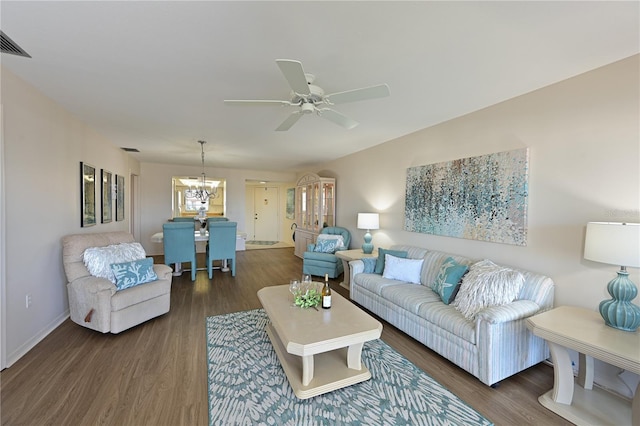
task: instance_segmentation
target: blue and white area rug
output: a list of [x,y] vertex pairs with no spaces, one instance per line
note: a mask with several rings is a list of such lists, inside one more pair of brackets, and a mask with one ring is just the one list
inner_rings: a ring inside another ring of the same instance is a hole
[[372,378],[367,381],[301,401],[294,395],[265,330],[268,319],[263,309],[258,309],[207,318],[208,400],[210,425],[259,425],[490,425],[493,424],[379,339],[365,343],[361,359],[371,371]]

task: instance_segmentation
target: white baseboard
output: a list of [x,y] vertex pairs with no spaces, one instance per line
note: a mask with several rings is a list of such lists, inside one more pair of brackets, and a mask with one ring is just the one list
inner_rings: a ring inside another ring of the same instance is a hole
[[65,312],[55,319],[29,340],[12,353],[7,355],[7,363],[6,368],[8,368],[16,362],[59,326],[70,316],[69,310],[66,310]]

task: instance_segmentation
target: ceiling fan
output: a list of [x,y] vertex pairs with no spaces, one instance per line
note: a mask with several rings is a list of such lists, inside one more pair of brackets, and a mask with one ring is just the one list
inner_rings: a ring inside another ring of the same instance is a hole
[[277,127],[276,131],[287,131],[304,115],[314,112],[321,117],[326,119],[347,129],[351,129],[358,125],[356,121],[328,107],[335,104],[345,103],[377,98],[389,96],[390,92],[387,84],[366,87],[325,95],[324,90],[313,84],[315,78],[314,74],[305,73],[301,62],[295,60],[279,59],[275,61],[292,89],[289,100],[224,100],[225,104],[230,105],[263,106],[272,106],[277,105],[299,107],[292,113]]

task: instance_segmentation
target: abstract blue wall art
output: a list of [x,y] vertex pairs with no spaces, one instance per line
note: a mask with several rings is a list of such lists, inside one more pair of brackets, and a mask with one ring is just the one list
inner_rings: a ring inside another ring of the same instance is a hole
[[525,246],[527,241],[528,160],[528,148],[514,150],[439,163],[408,168],[405,201],[405,220],[404,229],[407,231]]

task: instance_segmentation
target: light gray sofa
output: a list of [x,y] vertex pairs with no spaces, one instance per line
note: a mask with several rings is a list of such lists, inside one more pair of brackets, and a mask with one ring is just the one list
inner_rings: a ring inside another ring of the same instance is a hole
[[549,350],[544,340],[533,335],[528,329],[525,323],[526,318],[552,308],[554,299],[554,282],[548,277],[527,271],[514,268],[523,274],[525,281],[517,299],[509,304],[486,308],[477,315],[475,321],[469,321],[452,305],[446,305],[430,286],[434,281],[444,260],[450,256],[460,263],[471,264],[479,260],[417,247],[397,245],[390,249],[408,251],[408,258],[417,259],[424,258],[421,274],[421,286],[384,278],[379,274],[363,273],[364,263],[360,260],[350,262],[350,299],[409,335],[473,375],[490,387],[504,379],[548,358]]
[[71,320],[80,325],[105,333],[110,332],[116,334],[143,322],[168,312],[170,308],[170,294],[172,275],[172,270],[168,265],[155,264],[153,268],[159,280],[118,291],[113,283],[107,279],[91,276],[83,261],[83,252],[90,247],[102,247],[122,243],[130,243],[135,241],[132,235],[126,232],[107,232],[101,233],[68,235],[62,238],[63,252],[63,262],[66,275]]

